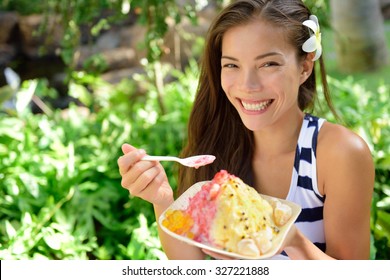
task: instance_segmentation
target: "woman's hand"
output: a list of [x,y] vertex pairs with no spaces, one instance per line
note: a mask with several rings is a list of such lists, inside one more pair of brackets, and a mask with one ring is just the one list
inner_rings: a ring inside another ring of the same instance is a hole
[[294,224],[289,231],[278,253],[280,253],[284,250],[286,252],[290,259],[299,260],[330,260],[335,259],[323,252],[315,245],[297,228],[295,224]]
[[166,174],[162,166],[157,162],[141,161],[142,157],[146,154],[144,150],[140,150],[128,144],[122,144],[122,150],[124,155],[120,157],[117,162],[119,167],[119,171],[122,178],[121,184],[123,188],[129,190],[130,194],[141,198],[153,204],[162,208],[166,208],[174,201],[172,188],[169,185]]
[[299,233],[297,228],[294,223],[289,230],[281,246],[276,254],[279,254],[283,252],[287,248],[292,247],[296,245],[297,238],[299,237],[298,234]]

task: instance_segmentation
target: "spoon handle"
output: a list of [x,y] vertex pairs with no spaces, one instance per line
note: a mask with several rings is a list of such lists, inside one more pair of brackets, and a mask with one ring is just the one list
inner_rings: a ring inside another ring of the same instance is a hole
[[151,156],[147,155],[145,156],[140,160],[155,161],[177,161],[180,160],[176,157],[170,156]]

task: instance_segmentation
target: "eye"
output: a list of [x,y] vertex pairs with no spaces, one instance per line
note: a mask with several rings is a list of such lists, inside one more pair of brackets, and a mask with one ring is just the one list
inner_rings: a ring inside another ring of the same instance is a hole
[[238,66],[232,63],[226,63],[228,64],[224,64],[223,67],[224,68],[237,68]]
[[266,68],[269,67],[274,66],[278,66],[279,64],[278,63],[273,61],[270,61],[265,63],[261,66]]

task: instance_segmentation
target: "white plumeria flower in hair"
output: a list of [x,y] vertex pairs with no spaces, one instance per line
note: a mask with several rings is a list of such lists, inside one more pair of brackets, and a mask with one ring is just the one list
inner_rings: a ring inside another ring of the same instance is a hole
[[321,38],[320,28],[319,24],[318,19],[315,15],[311,15],[308,20],[305,20],[302,24],[308,27],[309,27],[313,34],[305,42],[302,46],[303,51],[310,53],[315,51],[315,55],[312,61],[316,60],[320,57],[322,53]]

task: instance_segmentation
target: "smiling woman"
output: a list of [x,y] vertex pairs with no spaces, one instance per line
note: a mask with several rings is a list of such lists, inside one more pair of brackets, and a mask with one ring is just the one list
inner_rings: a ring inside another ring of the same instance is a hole
[[[179,195],[197,182],[211,180],[219,170],[224,170],[240,178],[258,193],[297,203],[303,210],[292,227],[275,258],[306,259],[365,259],[369,257],[370,239],[370,209],[374,180],[374,168],[370,152],[363,139],[342,126],[328,122],[324,119],[310,114],[317,96],[314,66],[319,61],[324,95],[329,107],[333,110],[327,87],[318,22],[301,0],[238,0],[228,6],[219,14],[210,27],[202,60],[199,85],[188,125],[188,141],[182,153],[183,158],[199,153],[217,156],[212,164],[196,169],[179,166]],[[157,219],[173,202],[174,195],[161,165],[141,161],[144,152],[126,144],[122,147],[124,155],[118,160],[123,186],[133,194],[153,203]],[[178,244],[175,239],[160,230],[160,239],[168,258],[189,259],[203,259],[206,253],[220,259],[218,254],[186,244]],[[208,217],[213,210],[205,206],[200,208],[204,217]]]

